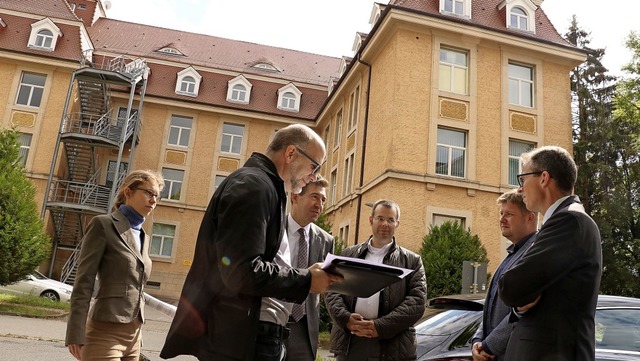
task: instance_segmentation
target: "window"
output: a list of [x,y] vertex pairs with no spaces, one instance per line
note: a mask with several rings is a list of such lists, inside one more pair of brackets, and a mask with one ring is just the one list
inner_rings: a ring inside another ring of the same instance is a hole
[[78,4],[78,9],[83,10],[85,10],[86,9],[86,5],[84,4]]
[[182,78],[180,87],[180,91],[184,93],[188,93],[193,94],[195,93],[195,89],[196,83],[195,79],[191,76],[186,76]]
[[20,160],[20,164],[24,167],[26,166],[26,162],[28,158],[31,143],[32,139],[32,134],[26,133],[22,133],[19,138],[20,147],[19,150]]
[[32,24],[27,45],[30,48],[42,51],[53,51],[56,46],[58,38],[63,35],[58,26],[49,18],[44,18]]
[[188,147],[192,125],[192,118],[172,115],[169,133],[168,142],[169,145],[184,147]]
[[245,86],[240,84],[237,84],[233,86],[231,99],[238,101],[244,102],[246,97],[246,90]]
[[330,128],[331,127],[327,126],[324,131],[324,139],[325,149],[329,150],[329,142],[330,132]]
[[515,28],[522,30],[528,30],[528,19],[527,14],[522,8],[518,7],[512,7],[510,14],[510,27]]
[[252,67],[263,70],[276,71],[276,72],[279,71],[276,67],[270,64],[264,63],[258,63],[254,65]]
[[296,99],[295,95],[291,92],[287,92],[283,94],[281,104],[281,108],[288,109],[295,109],[296,105]]
[[466,140],[466,133],[459,131],[441,128],[438,128],[438,134],[437,132],[438,141],[436,155],[436,173],[438,174],[464,178],[465,174]]
[[340,145],[342,133],[342,124],[343,112],[341,108],[336,115],[336,125],[334,133],[334,139],[333,144],[334,148]]
[[343,196],[348,196],[351,192],[353,187],[353,183],[354,163],[355,155],[356,154],[352,153],[345,159],[344,168],[343,191]]
[[348,245],[349,233],[349,225],[345,225],[345,226],[340,227],[339,232],[339,240],[341,240],[345,246]]
[[153,225],[151,241],[149,252],[151,256],[167,257],[171,257],[173,248],[174,241],[176,230],[176,226],[168,224],[154,223]]
[[300,101],[302,93],[296,86],[290,83],[283,87],[278,90],[278,101],[277,105],[278,109],[287,111],[298,112],[300,108]]
[[48,48],[52,48],[53,40],[54,39],[53,34],[50,30],[46,29],[43,29],[38,32],[36,36],[35,46],[39,47]]
[[46,75],[23,72],[22,75],[17,98],[16,104],[34,107],[39,107],[42,100],[46,79]]
[[228,123],[224,123],[223,127],[221,148],[220,149],[221,152],[236,154],[240,154],[243,140],[244,126],[242,125],[237,125]]
[[199,92],[199,87],[202,80],[202,76],[192,67],[190,66],[177,73],[177,78],[175,90],[175,93],[179,95],[185,95],[193,97],[197,97]]
[[445,48],[440,48],[440,55],[439,78],[439,89],[442,90],[466,95],[468,91],[468,57],[466,52],[459,51]]
[[330,180],[330,200],[329,204],[333,205],[335,204],[337,199],[336,195],[337,191],[337,170],[333,170],[331,173]]
[[226,176],[218,175],[216,175],[215,178],[215,187],[216,191],[217,189],[220,185],[226,178]]
[[[113,186],[114,182],[116,169],[117,161],[113,160],[109,160],[108,163],[105,185],[110,188]],[[119,177],[121,177],[128,172],[128,163],[122,162],[121,161],[118,176]]]
[[158,50],[157,51],[162,53],[174,55],[184,55],[183,53],[176,49],[171,47],[165,47]]
[[464,15],[464,0],[444,0],[444,11],[450,13],[456,14],[461,16]]
[[349,130],[354,128],[356,126],[358,119],[359,106],[360,90],[360,86],[357,86],[355,90],[351,93],[350,98],[350,103],[349,126]]
[[533,97],[534,87],[533,74],[534,72],[532,67],[518,64],[509,63],[508,68],[508,72],[509,100],[510,104],[528,107],[533,107]]
[[509,184],[515,186],[519,186],[517,178],[517,174],[520,174],[522,170],[522,166],[520,160],[520,155],[533,149],[534,148],[534,144],[513,140],[509,140],[509,156],[508,165],[509,169],[508,178]]
[[183,186],[184,171],[175,169],[163,168],[162,171],[165,183],[165,186],[162,192],[161,197],[162,199],[179,201],[181,197],[182,184]]
[[433,214],[432,226],[439,226],[449,221],[460,223],[460,224],[464,230],[465,227],[465,218],[452,216],[448,215],[438,214]]
[[241,74],[228,81],[227,96],[227,101],[230,102],[244,104],[248,104],[250,101],[250,96],[252,84]]

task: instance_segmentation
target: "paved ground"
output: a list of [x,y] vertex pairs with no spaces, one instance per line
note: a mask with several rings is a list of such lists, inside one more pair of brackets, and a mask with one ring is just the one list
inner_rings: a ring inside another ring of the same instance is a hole
[[[15,361],[31,361],[36,360],[59,361],[70,361],[74,360],[64,345],[64,341],[66,329],[66,320],[38,319],[4,315],[0,315],[0,360]],[[171,321],[166,316],[148,307],[145,311],[147,320],[143,327],[143,353],[150,359],[154,361],[161,361],[159,354],[165,339]],[[192,361],[197,359],[189,356],[180,356],[171,360],[182,361]],[[320,350],[320,356],[326,361],[332,360],[326,350]]]

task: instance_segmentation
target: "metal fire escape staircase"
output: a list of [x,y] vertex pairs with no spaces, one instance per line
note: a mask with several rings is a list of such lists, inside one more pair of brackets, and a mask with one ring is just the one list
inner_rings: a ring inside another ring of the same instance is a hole
[[[73,285],[81,243],[87,223],[95,215],[109,213],[118,188],[127,173],[122,166],[125,162],[131,165],[141,126],[138,116],[141,112],[145,92],[148,69],[145,61],[138,59],[133,60],[122,57],[112,58],[101,58],[103,65],[81,61],[81,67],[72,74],[55,148],[42,213],[43,220],[48,210],[53,232],[53,244],[49,275]],[[129,94],[126,112],[113,112],[111,94],[116,92]],[[108,178],[104,159],[106,154],[118,154],[115,174],[110,174],[112,181],[104,181]],[[137,93],[137,110],[132,108]],[[71,100],[75,93],[78,102],[72,104]],[[125,158],[125,149],[130,151]]]

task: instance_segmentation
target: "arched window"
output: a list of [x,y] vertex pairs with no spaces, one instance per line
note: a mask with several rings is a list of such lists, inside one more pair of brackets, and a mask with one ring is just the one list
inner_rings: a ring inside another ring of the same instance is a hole
[[246,96],[246,87],[241,84],[237,84],[233,86],[232,91],[231,99],[237,101],[241,102],[245,102]]
[[296,97],[294,93],[290,92],[285,92],[282,96],[281,107],[285,109],[296,109]]
[[48,48],[52,48],[53,40],[53,34],[50,30],[46,29],[43,29],[38,32],[36,36],[35,45],[38,47]]
[[528,17],[526,12],[522,8],[518,7],[512,7],[510,14],[510,27],[515,28],[522,30],[529,30],[528,25]]
[[182,92],[191,94],[195,94],[195,89],[196,83],[195,79],[191,76],[186,76],[182,78],[180,90]]

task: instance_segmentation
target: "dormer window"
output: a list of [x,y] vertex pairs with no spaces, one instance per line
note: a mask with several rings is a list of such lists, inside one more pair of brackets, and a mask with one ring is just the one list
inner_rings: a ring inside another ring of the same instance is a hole
[[191,76],[186,76],[182,78],[182,79],[180,87],[180,92],[192,94],[195,94],[195,89],[196,83],[195,79]]
[[440,0],[440,12],[443,14],[460,16],[466,18],[471,18],[471,0]]
[[522,8],[518,7],[512,7],[510,14],[510,27],[515,28],[522,30],[528,30],[528,19],[527,14]]
[[195,97],[198,95],[200,82],[201,84],[202,76],[192,67],[188,67],[177,74],[177,79],[176,86],[175,90],[176,94],[190,96]]
[[537,7],[531,0],[504,0],[498,4],[498,9],[501,11],[505,11],[506,16],[506,27],[510,29],[514,29],[522,31],[533,32],[535,33],[535,22],[534,20]]
[[184,57],[184,54],[178,50],[172,47],[165,47],[158,50],[157,51],[162,53],[174,55],[183,55]]
[[59,28],[49,19],[49,18],[45,18],[31,25],[32,28],[28,44],[29,48],[49,51],[54,51],[57,41],[57,39],[63,35]]
[[250,100],[250,95],[252,84],[242,75],[238,75],[238,76],[228,81],[227,101],[230,102],[244,104],[248,104]]
[[53,34],[50,30],[46,29],[42,29],[44,30],[41,30],[37,33],[36,38],[35,44],[37,47],[52,48],[53,38]]
[[272,64],[264,63],[258,63],[254,65],[253,66],[253,67],[258,69],[272,71],[279,72],[279,69],[278,69],[274,66]]
[[287,111],[298,112],[300,107],[300,101],[302,93],[299,89],[291,83],[283,87],[278,90],[278,109]]

